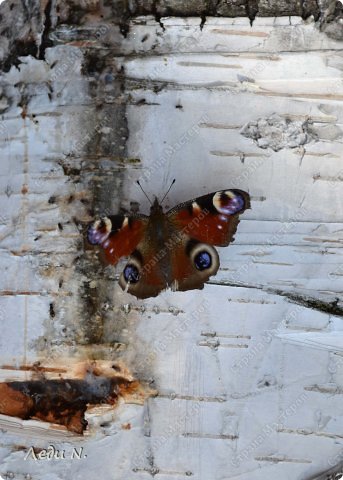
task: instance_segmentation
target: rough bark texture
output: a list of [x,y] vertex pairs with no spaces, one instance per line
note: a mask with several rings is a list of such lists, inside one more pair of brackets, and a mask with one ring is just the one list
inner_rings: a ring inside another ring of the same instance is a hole
[[332,37],[339,39],[343,39],[343,26],[340,20],[343,18],[342,3],[334,0],[293,0],[289,1],[279,0],[199,0],[190,1],[170,0],[140,0],[105,2],[101,5],[98,0],[67,2],[61,0],[54,2],[50,0],[32,0],[26,3],[15,0],[4,2],[0,7],[0,16],[2,27],[0,34],[0,58],[2,69],[7,70],[13,65],[18,65],[18,57],[30,54],[37,58],[44,58],[45,49],[53,44],[50,37],[51,29],[63,25],[83,25],[89,22],[103,22],[109,20],[120,25],[120,29],[123,35],[127,35],[130,19],[143,15],[152,15],[160,22],[162,17],[171,16],[189,17],[196,16],[201,17],[201,29],[204,25],[207,16],[230,17],[239,17],[248,16],[252,23],[256,17],[300,16],[304,19],[312,16],[318,24],[319,29]]

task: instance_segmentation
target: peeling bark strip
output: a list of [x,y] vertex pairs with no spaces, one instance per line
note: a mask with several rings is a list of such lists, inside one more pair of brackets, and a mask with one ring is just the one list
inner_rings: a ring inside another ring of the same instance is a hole
[[[25,381],[10,381],[0,384],[0,414],[14,416],[23,419],[37,419],[56,424],[62,425],[72,432],[82,434],[86,428],[88,423],[85,419],[86,407],[104,404],[115,406],[121,397],[126,402],[142,403],[146,397],[149,389],[145,391],[141,384],[130,376],[119,366],[115,364],[110,367],[104,361],[100,369],[97,365],[88,366],[84,364],[83,378],[71,378],[67,372],[66,378],[47,378],[41,374],[41,379]],[[39,371],[51,371],[52,369],[40,367]],[[22,370],[29,370],[29,366],[22,366]],[[35,366],[30,369],[35,371]]]
[[325,313],[332,315],[343,317],[343,308],[338,304],[340,303],[339,298],[337,298],[331,302],[326,302],[316,298],[309,298],[308,296],[304,296],[287,292],[283,292],[276,289],[275,293],[284,296],[294,303],[303,306]]

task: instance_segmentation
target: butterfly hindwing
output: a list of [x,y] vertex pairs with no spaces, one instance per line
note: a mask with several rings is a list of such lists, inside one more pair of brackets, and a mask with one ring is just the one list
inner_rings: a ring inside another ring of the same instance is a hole
[[168,274],[165,270],[166,266],[168,269],[168,256],[163,257],[161,253],[149,248],[149,243],[143,240],[131,254],[129,260],[120,276],[119,283],[122,289],[137,297],[142,299],[157,296],[160,292],[168,287]]
[[236,231],[239,220],[239,215],[250,207],[250,198],[249,193],[236,189],[230,190],[223,190],[209,194],[179,205],[168,212],[167,214],[170,219],[178,228],[191,237],[201,242],[217,246],[227,246],[231,241]]
[[116,264],[121,257],[130,255],[144,236],[145,231],[148,220],[148,216],[136,216],[115,215],[104,217],[94,222],[88,227],[87,236],[89,243],[93,245],[100,245],[103,249],[105,253],[107,261],[112,264]]
[[198,241],[185,235],[184,241],[175,246],[171,253],[172,269],[172,274],[173,278],[172,285],[173,289],[182,291],[194,289],[202,289],[205,283],[209,278],[217,273],[219,266],[219,257],[217,251],[210,245]]
[[182,234],[173,237],[173,243],[169,243],[170,248],[161,249],[160,251],[150,250],[148,244],[143,240],[132,254],[120,277],[119,283],[123,290],[125,290],[139,298],[146,298],[156,296],[163,290],[169,287],[173,290],[183,291],[193,289],[201,289],[210,276],[215,275],[219,267],[219,259],[217,251],[211,245],[205,244]]

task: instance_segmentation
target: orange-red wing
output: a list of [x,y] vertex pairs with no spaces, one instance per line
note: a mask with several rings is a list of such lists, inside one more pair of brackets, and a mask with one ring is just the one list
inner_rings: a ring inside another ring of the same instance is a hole
[[239,223],[239,215],[250,207],[250,197],[248,193],[235,189],[233,190],[224,190],[212,193],[195,199],[180,205],[174,208],[167,213],[170,220],[175,226],[179,230],[184,234],[201,242],[217,246],[227,246],[231,241]]
[[130,255],[135,249],[138,244],[143,238],[148,220],[147,216],[132,217],[120,215],[105,217],[90,224],[87,234],[88,242],[93,245],[100,245],[104,250],[108,262],[115,265],[121,257]]
[[[122,289],[137,297],[142,299],[156,296],[168,286],[167,279],[167,273],[165,270],[168,258],[157,259],[158,252],[151,252],[147,249],[143,251],[141,248],[144,245],[138,245],[137,249],[132,254],[120,277],[119,282]],[[128,278],[127,269],[131,270],[136,268],[137,280],[132,282]]]
[[[173,281],[171,287],[175,290],[183,291],[193,289],[202,289],[205,282],[207,282],[209,278],[217,273],[219,266],[219,259],[217,251],[212,246],[194,242],[194,246],[187,251],[189,242],[193,243],[194,241],[186,239],[186,243],[178,243],[171,252],[172,273]],[[197,251],[206,251],[210,256],[210,262],[207,269],[199,270],[196,265],[194,259]]]

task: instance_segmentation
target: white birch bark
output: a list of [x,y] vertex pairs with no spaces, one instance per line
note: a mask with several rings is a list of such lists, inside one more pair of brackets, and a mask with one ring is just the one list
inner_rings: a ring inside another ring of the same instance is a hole
[[[248,19],[208,19],[201,32],[198,19],[163,18],[164,31],[154,19],[135,20],[125,40],[117,27],[91,18],[84,27],[60,26],[52,30],[53,45],[45,51],[45,59],[23,58],[19,66],[2,75],[1,170],[1,318],[0,359],[2,380],[31,378],[32,372],[19,370],[22,365],[71,365],[77,361],[122,361],[141,382],[148,381],[159,393],[142,404],[122,404],[116,409],[101,408],[88,413],[89,429],[83,439],[42,422],[1,416],[0,475],[5,478],[60,479],[72,478],[143,479],[153,475],[174,480],[189,476],[200,480],[227,479],[304,478],[338,463],[342,457],[343,336],[341,323],[342,309],[342,101],[343,95],[341,43],[319,33],[314,24],[295,18],[258,18],[251,29]],[[202,291],[168,292],[142,302],[121,291],[117,283],[120,268],[102,267],[94,250],[86,250],[81,229],[95,214],[138,206],[146,214],[150,206],[133,181],[140,178],[149,192],[160,196],[174,177],[178,180],[165,201],[171,207],[180,202],[217,189],[235,187],[250,191],[253,208],[242,216],[234,244],[220,251],[221,269]],[[25,456],[30,447],[45,448],[51,443],[69,454],[75,446],[83,446],[87,458],[44,463]]]

